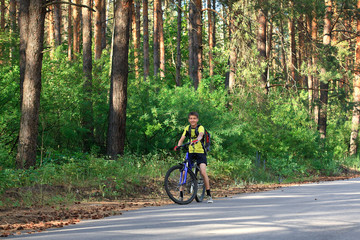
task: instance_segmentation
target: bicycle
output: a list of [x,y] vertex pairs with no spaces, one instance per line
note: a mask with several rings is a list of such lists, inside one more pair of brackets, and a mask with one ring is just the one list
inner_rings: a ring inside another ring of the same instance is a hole
[[[174,166],[170,168],[167,172],[165,176],[164,185],[166,192],[170,199],[176,203],[182,205],[191,203],[194,199],[198,202],[202,202],[204,198],[205,192],[205,187],[202,175],[199,173],[200,169],[196,162],[194,163],[191,162],[188,157],[188,150],[184,162]],[[180,149],[186,147],[191,143],[187,143],[179,146]],[[183,197],[180,196],[180,191],[184,192],[183,193]]]

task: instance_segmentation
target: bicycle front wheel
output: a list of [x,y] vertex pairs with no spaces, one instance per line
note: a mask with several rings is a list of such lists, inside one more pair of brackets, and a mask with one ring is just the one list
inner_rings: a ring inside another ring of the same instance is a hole
[[[192,202],[196,195],[197,191],[197,183],[196,178],[194,173],[189,169],[188,170],[185,182],[183,180],[185,176],[184,165],[177,165],[170,168],[166,174],[164,184],[166,192],[171,200],[178,204],[188,204]],[[180,196],[180,191],[184,192],[183,193],[183,197]]]
[[205,194],[205,186],[204,182],[203,177],[200,172],[201,171],[197,171],[196,178],[197,176],[197,183],[198,187],[196,197],[195,195],[195,200],[198,202],[202,202],[204,198]]

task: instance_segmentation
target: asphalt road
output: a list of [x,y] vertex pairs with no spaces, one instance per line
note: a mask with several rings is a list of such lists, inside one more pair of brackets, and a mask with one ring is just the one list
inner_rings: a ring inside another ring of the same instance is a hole
[[354,240],[360,239],[360,179],[353,179],[344,181],[326,182],[288,187],[268,192],[245,194],[238,195],[230,198],[215,199],[213,204],[199,203],[194,202],[184,206],[174,204],[160,207],[152,207],[126,212],[120,216],[114,216],[99,220],[84,221],[77,224],[60,229],[51,229],[47,231],[30,235],[24,235],[9,237],[24,239],[78,240],[83,239],[87,240],[100,239],[194,239],[238,239],[251,240],[255,239],[278,240],[345,240],[349,239]]

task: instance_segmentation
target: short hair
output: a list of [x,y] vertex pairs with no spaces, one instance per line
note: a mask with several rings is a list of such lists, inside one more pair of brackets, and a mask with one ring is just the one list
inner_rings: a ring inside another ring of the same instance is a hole
[[199,114],[197,112],[193,111],[188,114],[188,118],[191,116],[197,116],[195,117],[199,118]]

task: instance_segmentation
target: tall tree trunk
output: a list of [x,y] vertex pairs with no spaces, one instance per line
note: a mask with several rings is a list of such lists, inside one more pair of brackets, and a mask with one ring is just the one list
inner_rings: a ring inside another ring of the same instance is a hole
[[50,11],[48,13],[48,32],[47,30],[48,36],[48,45],[49,45],[51,49],[50,53],[51,57],[53,57],[53,53],[55,45],[55,33],[54,16],[54,5],[51,5],[48,7]]
[[[356,36],[356,52],[355,61],[354,76],[353,85],[354,91],[353,93],[354,103],[352,121],[351,131],[350,144],[350,150],[349,148],[350,155],[353,155],[357,153],[358,134],[359,130],[360,112],[360,36]],[[358,0],[357,3],[357,10],[356,14],[357,24],[357,33],[359,33],[360,31],[360,0]]]
[[[305,30],[304,28],[305,24],[303,19],[303,15],[302,14],[299,18],[298,23],[298,36],[299,42],[298,47],[299,45],[298,56],[298,68],[301,70],[303,59],[305,56],[305,46],[304,39]],[[305,83],[305,76],[303,75],[301,75],[299,79],[299,84],[302,88],[303,87],[305,86],[304,81]]]
[[[228,78],[226,82],[227,87],[229,92],[232,94],[235,86],[236,64],[237,60],[236,46],[235,41],[231,41],[233,40],[235,25],[235,20],[233,15],[230,15],[229,20],[229,31],[230,49],[230,53],[228,62],[229,68]],[[229,5],[229,12],[233,12],[232,6],[233,5]]]
[[137,0],[136,3],[134,0],[133,4],[132,21],[132,30],[133,28],[132,35],[133,39],[134,55],[135,75],[136,79],[140,78],[139,77],[139,55],[140,35],[140,4]]
[[[73,33],[72,18],[72,6],[69,4],[68,7],[68,60],[71,61],[73,57],[72,54],[72,37]],[[71,0],[68,2],[71,3]]]
[[154,51],[153,55],[154,69],[154,76],[157,76],[159,72],[160,64],[160,34],[159,17],[161,6],[161,0],[154,0],[154,6],[153,10],[154,18],[154,28],[153,41],[154,47],[153,51]]
[[149,69],[150,65],[149,56],[149,28],[148,9],[148,0],[143,0],[143,43],[144,61],[144,81],[149,75]]
[[159,16],[158,14],[159,20],[158,18],[159,24],[159,36],[160,54],[160,68],[161,72],[160,73],[160,77],[163,78],[165,77],[165,52],[164,35],[163,16],[163,12],[161,2],[161,0],[159,0],[160,2],[159,8],[160,12]]
[[272,47],[273,29],[273,23],[271,19],[269,22],[269,26],[267,35],[266,52],[266,59],[268,60],[267,69],[267,83],[269,86],[269,78],[271,66],[272,54]]
[[102,6],[103,0],[95,0],[95,17],[94,38],[94,59],[97,60],[101,58],[102,50]]
[[294,9],[294,2],[291,0],[290,3],[291,15],[289,19],[289,26],[290,46],[289,56],[290,68],[290,75],[292,83],[294,84],[297,82],[296,73],[297,64],[296,63],[296,48],[295,33],[294,14],[293,7]]
[[102,0],[102,7],[101,12],[102,10],[101,18],[102,36],[102,42],[101,40],[102,45],[102,49],[105,49],[107,44],[106,38],[107,22],[107,15],[106,17],[107,9],[107,0]]
[[[313,107],[314,103],[313,98],[313,81],[312,60],[313,48],[313,44],[310,38],[311,36],[308,36],[307,39],[307,55],[308,75],[308,80],[307,82],[309,90],[308,92],[309,108],[309,115],[312,116],[313,116]],[[312,21],[309,15],[306,16],[307,26],[307,31],[309,34],[310,35],[312,32]]]
[[195,1],[190,1],[189,6],[189,74],[194,84],[195,89],[197,89],[201,81],[202,73],[202,21],[201,14],[202,4],[201,0],[193,0]]
[[287,68],[286,53],[285,46],[284,31],[283,22],[281,18],[280,21],[280,32],[281,50],[281,63],[283,70],[284,78],[287,84],[288,84],[288,72]]
[[55,4],[53,5],[54,23],[54,27],[55,33],[54,31],[55,42],[55,46],[57,46],[61,45],[61,20],[62,16],[61,9],[61,5],[59,4]]
[[[86,132],[83,137],[84,147],[83,151],[87,152],[90,151],[91,145],[93,141],[93,132],[94,128],[93,123],[93,117],[92,94],[92,40],[92,28],[91,13],[88,8],[83,7],[82,9],[83,29],[82,27],[83,49],[83,69],[84,77],[83,88],[84,96],[82,108],[82,125]],[[84,5],[91,7],[91,0],[84,0]]]
[[[23,86],[25,73],[26,65],[26,51],[28,35],[29,12],[29,1],[25,0],[21,0],[19,4],[19,19],[20,43],[19,54],[20,56],[19,60],[20,70],[20,107],[22,107],[23,95]],[[17,166],[22,166],[22,164],[18,163],[17,162]]]
[[[261,69],[263,64],[266,60],[266,17],[262,9],[258,9],[258,19],[259,28],[257,34],[257,49],[259,52],[259,65]],[[260,83],[261,87],[265,90],[265,93],[267,93],[267,89],[266,86],[267,82],[266,69],[264,71],[263,69],[260,78]]]
[[176,86],[180,86],[181,84],[181,40],[182,26],[181,28],[182,20],[182,9],[181,11],[182,4],[182,0],[178,0],[177,14],[177,51],[176,70]]
[[11,47],[9,52],[10,54],[10,58],[12,59],[14,55],[14,48],[12,47],[14,44],[14,34],[16,31],[16,1],[14,0],[10,0],[9,14],[10,20],[10,33]]
[[[32,29],[27,33],[26,60],[26,64],[23,87],[23,96],[20,125],[18,151],[16,159],[17,165],[18,168],[35,166],[36,162],[36,151],[38,131],[39,108],[40,104],[41,80],[41,75],[43,51],[44,27],[45,15],[44,0],[32,0],[28,4],[26,0],[20,0],[20,11],[25,10],[23,7],[28,6],[28,22],[24,22],[25,18],[20,20],[20,24],[28,24],[28,29]],[[24,15],[20,12],[20,18]],[[24,27],[21,25],[20,29]]]
[[317,70],[317,63],[318,59],[316,49],[318,33],[318,25],[316,15],[314,12],[312,22],[312,38],[313,46],[312,51],[313,49],[312,56],[312,63],[313,83],[313,95],[314,109],[313,107],[314,119],[315,123],[318,123],[319,115],[319,86],[319,82]]
[[[213,49],[216,45],[216,13],[214,12],[212,12],[212,28],[213,28],[212,32],[213,40],[212,39],[213,47],[212,45]],[[213,0],[213,5],[212,3],[213,9],[216,9],[216,0]]]
[[[213,76],[214,67],[213,64],[213,39],[214,41],[213,34],[213,29],[214,31],[213,24],[213,12],[208,10],[208,35],[209,53],[209,75],[212,76]],[[211,0],[207,0],[207,5],[208,9],[210,9],[212,8],[211,4]]]
[[[318,122],[319,126],[320,137],[323,139],[327,138],[326,137],[327,121],[327,114],[328,96],[329,80],[325,79],[325,80],[320,81],[320,103],[319,124]],[[329,48],[331,45],[331,34],[332,26],[331,19],[332,9],[332,5],[331,0],[325,0],[326,11],[325,15],[324,24],[324,30],[323,43],[325,48]],[[321,72],[323,76],[325,76],[328,70],[324,67],[322,67]],[[327,50],[326,52],[328,54],[329,54]]]
[[116,159],[118,154],[123,154],[124,152],[125,141],[126,117],[127,91],[128,69],[129,32],[130,24],[131,10],[132,0],[117,0],[115,6],[115,14],[114,41],[113,50],[111,87],[110,98],[110,105],[108,130],[107,153],[111,158]]
[[[75,53],[74,57],[75,55],[80,53],[80,7],[75,6],[73,9],[73,30],[73,52]],[[82,2],[79,0],[75,0],[76,5],[77,4],[79,4]]]
[[5,0],[0,0],[0,9],[1,13],[0,24],[0,29],[4,31],[5,29]]

